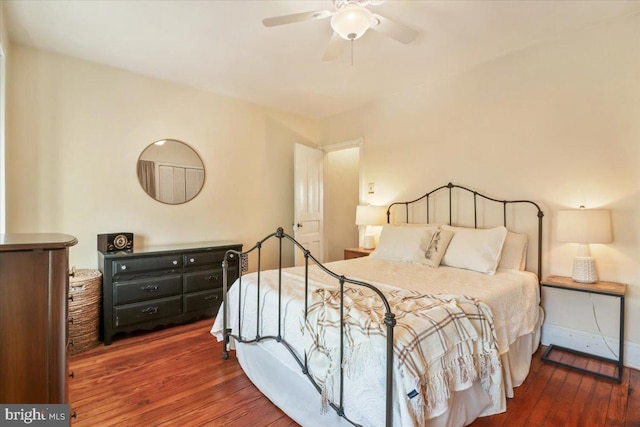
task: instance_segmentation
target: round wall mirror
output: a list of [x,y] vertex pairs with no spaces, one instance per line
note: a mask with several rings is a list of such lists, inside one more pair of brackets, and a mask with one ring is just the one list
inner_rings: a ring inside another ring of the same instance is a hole
[[204,165],[198,154],[188,145],[178,140],[164,139],[150,144],[141,154],[137,162],[137,173],[140,184],[146,193],[157,201],[168,204],[180,204],[190,201],[199,193],[203,186],[205,175]]

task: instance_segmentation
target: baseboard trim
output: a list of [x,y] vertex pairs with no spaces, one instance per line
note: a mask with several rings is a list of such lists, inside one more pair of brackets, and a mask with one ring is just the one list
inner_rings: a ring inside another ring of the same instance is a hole
[[[565,347],[596,355],[609,358],[617,359],[618,341],[616,338],[604,337],[596,334],[565,328],[554,324],[544,323],[542,329],[542,336],[541,341],[543,345],[555,344]],[[624,342],[624,366],[636,369],[640,369],[640,345],[626,341]],[[607,344],[614,351],[614,355],[607,347]],[[606,340],[606,346],[604,342]]]

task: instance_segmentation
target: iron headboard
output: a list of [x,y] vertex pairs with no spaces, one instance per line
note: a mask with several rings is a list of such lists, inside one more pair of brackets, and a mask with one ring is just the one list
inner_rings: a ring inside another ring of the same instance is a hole
[[392,207],[396,205],[405,205],[405,212],[406,222],[409,223],[409,206],[424,200],[426,203],[426,215],[428,224],[430,221],[430,206],[429,201],[431,196],[435,193],[448,188],[448,224],[452,226],[452,195],[453,189],[459,189],[473,194],[473,200],[474,228],[478,228],[478,197],[493,202],[498,203],[503,205],[503,225],[507,228],[507,205],[512,204],[529,204],[535,207],[537,211],[538,224],[537,227],[537,270],[538,280],[541,280],[542,266],[542,219],[544,214],[539,205],[533,201],[527,200],[502,200],[484,195],[474,190],[449,182],[449,183],[428,192],[417,199],[403,202],[395,202],[389,205],[387,209],[387,223],[390,223]]

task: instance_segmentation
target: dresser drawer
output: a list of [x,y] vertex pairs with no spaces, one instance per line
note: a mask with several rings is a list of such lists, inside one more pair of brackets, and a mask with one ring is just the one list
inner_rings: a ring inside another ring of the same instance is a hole
[[171,297],[114,307],[114,322],[116,327],[121,327],[138,323],[141,323],[182,314],[182,296]]
[[184,274],[184,291],[185,293],[222,288],[222,284],[223,272],[221,268],[198,272]]
[[194,266],[206,266],[221,267],[224,256],[226,251],[209,251],[207,252],[200,252],[185,254],[183,257],[183,262],[185,267]]
[[136,302],[182,294],[182,279],[181,275],[172,275],[154,278],[121,282],[114,282],[114,304],[119,305]]
[[131,259],[116,260],[112,262],[113,274],[116,275],[142,272],[147,271],[173,269],[181,268],[183,260],[180,254],[166,256],[150,257]]
[[208,291],[198,292],[186,295],[185,296],[185,313],[193,312],[204,309],[211,308],[213,312],[219,307],[222,301],[222,290],[214,290],[212,291]]

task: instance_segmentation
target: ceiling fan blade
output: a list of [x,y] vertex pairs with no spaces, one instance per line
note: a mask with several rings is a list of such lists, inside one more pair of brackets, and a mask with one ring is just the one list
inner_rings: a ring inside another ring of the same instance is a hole
[[268,18],[263,19],[263,26],[270,27],[311,20],[327,18],[333,14],[327,10],[321,10],[319,11],[315,11],[292,14],[279,16]]
[[324,61],[331,61],[339,56],[343,49],[345,40],[340,37],[339,34],[334,32],[324,52],[322,59]]
[[374,14],[376,21],[371,27],[372,30],[378,31],[387,35],[402,43],[407,44],[411,43],[418,35],[418,32],[408,27],[388,19],[380,15]]

